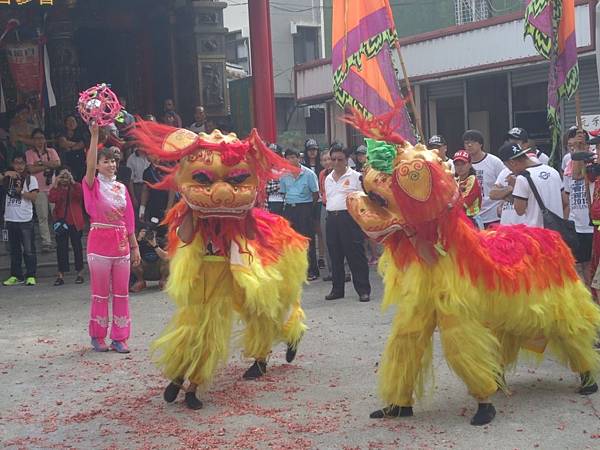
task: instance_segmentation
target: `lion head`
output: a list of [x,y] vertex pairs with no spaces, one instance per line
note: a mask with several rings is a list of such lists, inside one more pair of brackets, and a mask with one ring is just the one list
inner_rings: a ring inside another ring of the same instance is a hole
[[367,151],[367,166],[363,178],[364,193],[353,193],[347,200],[347,206],[350,214],[368,236],[381,242],[394,233],[401,232],[411,236],[426,228],[429,234],[432,229],[431,225],[443,220],[444,214],[455,207],[460,197],[457,185],[448,166],[443,162],[435,150],[431,151],[420,144],[413,146],[407,142],[393,143],[372,139],[366,139]]
[[234,133],[222,134],[218,129],[209,134],[203,133],[197,134],[185,129],[178,129],[150,122],[142,122],[136,135],[143,148],[163,161],[171,161],[176,162],[168,177],[155,187],[176,190],[180,194],[183,202],[198,216],[204,218],[244,219],[255,206],[264,201],[266,184],[268,180],[278,177],[284,171],[296,171],[296,169],[266,147],[255,131],[245,140],[240,140]]

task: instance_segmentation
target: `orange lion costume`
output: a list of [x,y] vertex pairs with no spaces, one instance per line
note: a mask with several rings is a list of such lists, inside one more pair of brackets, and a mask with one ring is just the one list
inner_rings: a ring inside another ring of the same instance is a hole
[[166,377],[172,381],[164,392],[165,401],[174,402],[184,381],[191,383],[186,394],[186,404],[193,409],[201,409],[202,403],[196,396],[196,386],[206,387],[220,363],[226,362],[234,315],[238,316],[245,325],[241,338],[245,356],[255,359],[253,364],[243,376],[247,379],[258,378],[266,372],[266,361],[274,344],[282,341],[287,344],[286,360],[290,363],[296,355],[297,347],[306,328],[300,298],[307,267],[307,240],[292,229],[286,220],[256,207],[264,203],[267,181],[295,168],[269,150],[254,131],[247,140],[240,140],[233,134],[223,135],[217,130],[210,134],[199,134],[150,122],[142,122],[136,131],[140,147],[164,161],[179,161],[167,177],[154,188],[171,189],[180,193],[181,199],[169,212],[165,221],[169,227],[170,274],[167,290],[177,307],[171,322],[151,347],[158,355],[157,362]]
[[495,409],[488,399],[500,387],[504,387],[504,372],[515,363],[520,350],[532,350],[541,357],[547,347],[564,363],[581,376],[580,394],[591,394],[598,389],[593,377],[600,368],[600,358],[594,347],[600,325],[600,311],[576,273],[571,252],[559,235],[553,231],[523,226],[503,226],[487,231],[478,231],[465,216],[458,187],[451,174],[436,152],[419,145],[414,147],[390,130],[386,118],[365,119],[356,113],[349,120],[367,136],[368,164],[363,181],[365,193],[357,193],[348,198],[348,210],[367,235],[383,243],[385,250],[379,265],[385,286],[383,309],[395,304],[398,308],[380,367],[379,393],[388,406],[371,414],[372,418],[412,416],[413,393],[422,394],[425,376],[431,368],[433,330],[438,327],[446,360],[451,368],[466,384],[470,394],[478,400],[479,407],[471,422],[474,426],[489,423],[495,417]]

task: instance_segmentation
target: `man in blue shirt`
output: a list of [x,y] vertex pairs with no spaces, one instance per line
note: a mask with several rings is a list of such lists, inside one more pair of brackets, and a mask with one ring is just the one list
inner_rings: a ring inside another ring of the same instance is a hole
[[[284,155],[287,160],[293,165],[297,166],[300,170],[299,175],[295,177],[290,174],[283,176],[280,181],[280,193],[284,195],[284,216],[291,224],[294,230],[308,238],[313,242],[315,238],[315,229],[312,217],[312,210],[313,206],[318,200],[319,196],[318,179],[314,172],[308,168],[300,164],[300,155],[298,151],[291,149],[287,149]],[[319,276],[319,270],[316,262],[316,249],[315,245],[310,245],[309,253],[315,253],[309,256],[310,264],[308,272],[308,281],[315,281]]]

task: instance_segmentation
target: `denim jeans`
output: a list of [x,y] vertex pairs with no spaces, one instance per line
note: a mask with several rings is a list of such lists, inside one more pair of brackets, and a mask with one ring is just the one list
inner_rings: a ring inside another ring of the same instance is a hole
[[[5,225],[8,231],[9,242],[11,257],[11,275],[21,280],[27,277],[35,277],[37,266],[37,260],[34,236],[34,225],[33,220],[26,222],[13,222],[7,221]],[[26,270],[25,277],[23,276],[22,263],[24,258]]]

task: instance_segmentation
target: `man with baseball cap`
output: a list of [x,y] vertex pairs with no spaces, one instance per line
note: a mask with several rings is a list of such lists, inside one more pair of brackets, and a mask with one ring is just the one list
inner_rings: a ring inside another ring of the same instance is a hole
[[544,164],[548,164],[549,160],[548,154],[547,155],[537,148],[532,147],[529,138],[527,131],[524,128],[514,127],[508,131],[506,138],[509,143],[518,144],[521,148],[526,149],[529,157],[534,158],[538,160]]
[[427,147],[431,150],[437,150],[440,157],[447,165],[449,165],[453,174],[455,173],[454,165],[453,160],[448,158],[447,153],[447,142],[443,135],[435,135],[430,137]]
[[481,186],[483,199],[482,203],[480,216],[483,223],[486,228],[499,222],[497,211],[500,202],[491,199],[489,193],[493,188],[500,173],[504,168],[502,161],[495,156],[484,151],[484,138],[482,133],[477,130],[467,130],[463,135],[464,149],[470,154],[472,161],[472,165]]
[[526,172],[537,190],[546,208],[563,218],[562,181],[559,174],[555,169],[532,159],[527,155],[527,150],[516,144],[506,142],[499,150],[499,156],[503,163],[516,176],[508,178],[509,191],[513,195],[515,212],[520,216],[524,216],[524,224],[533,227],[543,227],[542,210],[536,199],[527,179],[524,173]]

